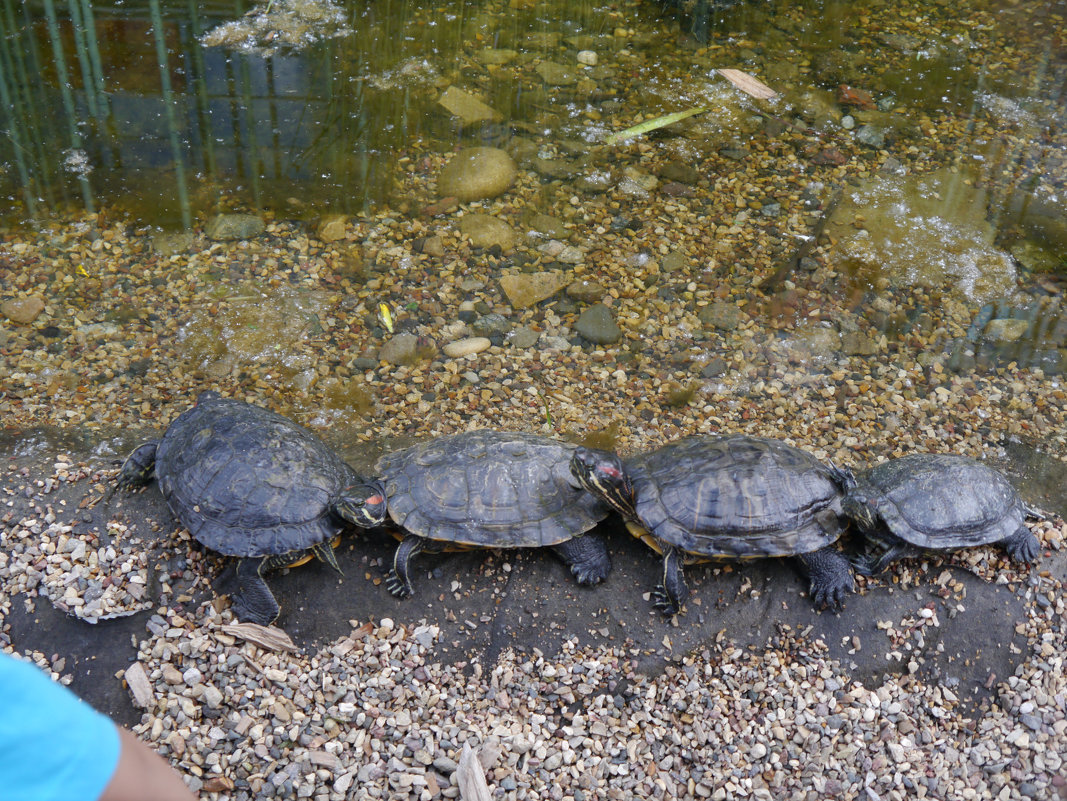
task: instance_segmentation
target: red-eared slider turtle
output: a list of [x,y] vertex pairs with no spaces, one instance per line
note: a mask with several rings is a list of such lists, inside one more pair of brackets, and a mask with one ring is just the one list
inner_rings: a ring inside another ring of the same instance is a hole
[[266,625],[277,619],[280,608],[262,577],[262,572],[301,563],[315,555],[340,572],[331,543],[347,521],[365,529],[383,524],[385,513],[382,487],[361,478],[314,434],[279,414],[208,391],[200,395],[195,406],[175,418],[160,440],[142,445],[127,458],[118,477],[117,487],[128,490],[147,483],[154,469],[161,492],[175,516],[204,547],[241,560],[236,564],[237,588],[232,597],[232,610],[239,619]]
[[598,536],[586,533],[608,514],[609,510],[575,483],[568,470],[573,445],[534,435],[486,430],[477,430],[436,439],[385,455],[377,462],[377,473],[385,485],[388,513],[404,535],[395,555],[386,583],[391,594],[403,598],[414,593],[409,571],[410,559],[421,551],[437,551],[468,547],[506,548],[549,547],[569,566],[579,583],[592,585],[604,580],[611,568],[606,546]]
[[945,550],[997,543],[1014,559],[1032,563],[1037,557],[1041,546],[1024,521],[1027,516],[1040,517],[1039,513],[1024,504],[1004,475],[992,468],[966,457],[946,454],[913,454],[884,462],[857,475],[856,485],[846,493],[843,510],[856,521],[870,547],[867,553],[854,562],[857,571],[865,575],[877,574],[898,558],[916,555],[926,550]]
[[805,452],[775,440],[740,435],[719,437],[691,436],[625,461],[612,452],[579,448],[572,458],[572,472],[581,484],[621,513],[631,532],[663,555],[663,580],[654,593],[655,606],[668,615],[679,611],[687,594],[681,564],[711,560],[793,556],[810,579],[810,595],[816,605],[840,605],[846,593],[854,587],[849,561],[832,546],[848,525],[841,515],[842,493],[852,480],[850,473],[823,464]]

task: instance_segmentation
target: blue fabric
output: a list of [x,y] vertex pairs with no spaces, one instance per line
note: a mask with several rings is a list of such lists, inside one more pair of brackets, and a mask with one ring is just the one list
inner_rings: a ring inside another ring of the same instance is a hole
[[0,652],[0,800],[5,801],[97,801],[113,775],[118,763],[120,748],[119,733],[115,724],[63,686],[53,681],[34,665]]

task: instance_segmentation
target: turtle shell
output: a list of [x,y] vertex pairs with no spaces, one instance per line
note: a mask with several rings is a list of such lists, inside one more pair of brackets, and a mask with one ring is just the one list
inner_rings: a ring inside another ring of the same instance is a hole
[[861,473],[857,478],[856,494],[865,497],[893,535],[914,546],[925,549],[953,549],[997,542],[1012,536],[1024,523],[1027,509],[1006,477],[996,470],[966,457],[948,454],[913,454],[884,462]]
[[609,512],[606,506],[575,485],[568,467],[575,445],[533,435],[485,430],[476,430],[436,439],[382,456],[376,469],[386,488],[389,514],[398,527],[414,535],[458,545],[502,548],[553,546],[593,528]]
[[173,514],[201,544],[223,554],[240,557],[268,556],[303,550],[333,538],[345,524],[331,513],[331,506],[342,491],[361,479],[315,435],[287,418],[263,408],[208,392],[199,396],[197,404],[174,420],[157,446],[155,468],[159,486]]
[[775,440],[741,435],[719,437],[691,436],[625,462],[633,486],[637,518],[653,537],[683,550],[692,556],[736,559],[789,556],[816,551],[834,542],[846,528],[841,513],[842,488],[851,476],[822,463],[804,451]]

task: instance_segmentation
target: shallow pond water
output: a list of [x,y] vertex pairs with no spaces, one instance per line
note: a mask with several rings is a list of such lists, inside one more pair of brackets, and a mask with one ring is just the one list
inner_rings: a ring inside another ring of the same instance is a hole
[[[18,2],[0,0],[0,82],[6,114],[0,144],[0,214],[13,231],[53,231],[34,243],[12,241],[10,281],[3,287],[13,376],[81,398],[83,380],[63,357],[71,345],[122,354],[120,366],[93,373],[96,382],[169,383],[154,346],[163,316],[178,365],[197,380],[276,387],[290,407],[326,426],[347,412],[359,419],[383,402],[375,381],[406,382],[376,368],[393,333],[375,320],[381,301],[392,302],[402,332],[423,348],[396,363],[402,375],[434,347],[483,328],[494,346],[556,353],[623,340],[607,352],[616,376],[641,375],[653,383],[667,409],[689,407],[720,391],[733,411],[766,392],[766,379],[812,387],[886,363],[930,377],[1033,368],[1055,390],[1067,364],[1067,330],[1061,305],[1067,256],[1062,8],[1042,2],[976,4],[962,14],[949,5],[815,2],[735,5],[694,21],[692,10],[652,3],[540,2],[346,3]],[[450,153],[470,145],[506,149],[519,165],[520,179],[501,199],[457,205],[434,195],[434,180]],[[496,288],[501,273],[547,271],[557,287],[590,280],[593,290],[559,293],[530,308],[510,302]],[[436,382],[465,388],[493,374],[438,357],[430,367],[447,375],[415,380],[396,396],[434,407]],[[214,243],[204,224],[217,212],[252,211],[273,224],[240,245]],[[643,120],[696,107],[710,110],[647,135],[605,145],[606,136]],[[476,211],[520,232],[502,244],[470,244]],[[778,92],[773,100],[756,100],[723,78],[724,67],[742,70]],[[351,215],[338,240],[326,239],[318,224],[336,213]],[[75,318],[33,309],[61,296]],[[203,272],[186,297],[174,289],[183,276]],[[552,417],[544,387],[529,402]],[[159,230],[198,232],[168,245]],[[583,314],[603,296],[611,313]],[[607,426],[613,420],[586,408],[587,419]]]

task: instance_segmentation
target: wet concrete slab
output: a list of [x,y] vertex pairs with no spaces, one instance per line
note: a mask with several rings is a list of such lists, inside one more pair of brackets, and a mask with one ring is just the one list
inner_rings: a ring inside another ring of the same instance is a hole
[[[862,585],[839,612],[815,611],[807,597],[804,580],[786,562],[775,560],[734,565],[697,565],[686,569],[691,596],[683,614],[667,620],[653,610],[647,596],[660,576],[660,561],[647,547],[627,535],[618,521],[608,520],[601,528],[612,549],[613,571],[605,583],[592,589],[576,585],[567,568],[548,551],[475,551],[416,558],[416,595],[403,601],[389,595],[382,580],[396,542],[386,531],[346,534],[337,552],[343,578],[319,561],[267,576],[283,608],[278,623],[300,647],[311,649],[345,635],[363,622],[390,618],[398,625],[434,624],[441,628],[438,659],[453,662],[490,662],[506,648],[555,654],[565,641],[623,646],[642,671],[655,673],[695,649],[720,649],[727,643],[760,651],[785,628],[811,642],[820,641],[852,678],[870,688],[878,686],[885,675],[909,672],[924,680],[943,682],[972,709],[994,696],[996,682],[1010,676],[1026,654],[1025,636],[1017,633],[1038,574],[1067,577],[1067,554],[1050,551],[1033,571],[1020,571],[1008,584],[986,581],[965,568],[965,560],[914,560],[902,571]],[[41,485],[51,473],[56,452],[66,452],[73,461],[109,468],[118,449],[73,436],[55,442],[35,431],[36,447],[26,447],[27,438],[5,431],[0,452],[7,524],[49,509],[70,519],[75,534],[93,531],[107,537],[109,519],[127,525],[125,537],[140,537],[144,547],[158,549],[150,591],[168,581],[186,609],[212,602],[225,587],[227,560],[199,553],[178,539],[178,528],[154,484],[139,493],[115,496],[79,510],[86,497],[101,494],[89,479],[60,484],[45,495]],[[16,648],[63,658],[75,691],[127,725],[141,719],[116,673],[132,662],[154,608],[126,617],[91,624],[57,611],[48,598],[22,595],[7,599],[2,635]],[[1067,479],[1062,463],[1035,458],[1032,451],[1019,451],[1021,491],[1044,508],[1062,513]],[[204,578],[188,586],[178,586],[185,556]],[[1041,478],[1028,496],[1027,471]]]

